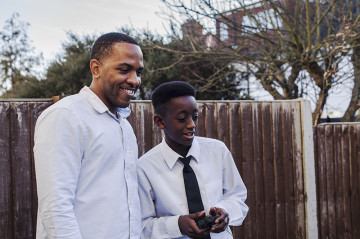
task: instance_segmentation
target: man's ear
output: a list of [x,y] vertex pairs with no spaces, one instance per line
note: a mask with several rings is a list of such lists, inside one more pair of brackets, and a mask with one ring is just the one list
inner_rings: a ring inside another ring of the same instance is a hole
[[100,76],[102,68],[101,64],[98,60],[94,59],[93,58],[90,62],[90,69],[93,76],[93,78],[98,79]]
[[154,117],[154,122],[159,128],[164,129],[164,124],[162,116],[159,114],[155,114]]

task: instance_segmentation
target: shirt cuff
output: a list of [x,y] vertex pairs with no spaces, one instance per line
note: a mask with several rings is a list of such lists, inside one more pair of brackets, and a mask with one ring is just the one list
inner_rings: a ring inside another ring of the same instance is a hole
[[227,204],[219,203],[214,206],[220,208],[221,208],[226,211],[229,215],[229,220],[230,218],[229,225],[234,226],[240,226],[245,218],[246,215],[248,210],[248,208],[245,204],[245,207],[241,205],[240,206],[235,206],[234,203],[227,202]]
[[183,236],[181,232],[179,227],[178,222],[180,215],[176,216],[171,216],[166,219],[165,224],[166,229],[167,233],[170,238],[177,238]]

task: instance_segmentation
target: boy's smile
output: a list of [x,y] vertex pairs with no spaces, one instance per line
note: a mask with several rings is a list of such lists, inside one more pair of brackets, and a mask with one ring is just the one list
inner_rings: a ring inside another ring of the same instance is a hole
[[180,155],[185,156],[190,148],[194,138],[197,124],[198,116],[198,110],[196,101],[193,96],[182,96],[173,98],[168,102],[164,106],[163,113],[160,117],[160,126],[163,130],[164,128],[165,140],[169,147],[171,148]]

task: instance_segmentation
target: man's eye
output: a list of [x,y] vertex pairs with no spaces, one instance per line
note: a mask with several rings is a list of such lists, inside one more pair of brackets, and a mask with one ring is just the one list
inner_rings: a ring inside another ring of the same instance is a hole
[[117,70],[121,72],[119,73],[126,74],[129,72],[129,69],[118,69]]
[[142,71],[137,71],[137,76],[140,77],[142,73]]
[[186,120],[186,118],[178,118],[178,121],[181,122],[185,122]]
[[194,115],[196,116],[193,116],[193,120],[195,121],[198,120],[198,115]]

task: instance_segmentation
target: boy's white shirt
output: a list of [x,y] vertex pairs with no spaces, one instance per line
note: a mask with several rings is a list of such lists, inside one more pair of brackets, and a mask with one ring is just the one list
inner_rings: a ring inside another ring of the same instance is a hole
[[[182,235],[178,226],[178,220],[179,216],[189,214],[188,209],[182,171],[183,167],[182,163],[177,159],[181,156],[171,149],[163,138],[163,141],[141,157],[138,164],[139,193],[142,211],[142,238],[150,239],[151,238],[189,238]],[[204,207],[207,214],[211,207],[216,207],[223,208],[229,215],[230,220],[229,224],[234,226],[241,225],[249,209],[245,203],[247,195],[247,191],[234,162],[231,154],[224,143],[215,139],[200,137],[195,137],[187,156],[192,155],[195,160],[191,160],[190,164],[196,174]],[[221,238],[222,239],[233,238],[229,226],[223,233],[211,233],[211,239]]]

